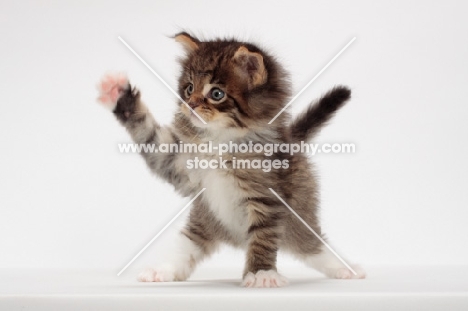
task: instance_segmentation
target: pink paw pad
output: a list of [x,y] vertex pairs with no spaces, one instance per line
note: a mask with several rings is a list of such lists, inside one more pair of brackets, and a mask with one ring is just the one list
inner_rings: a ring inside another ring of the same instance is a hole
[[126,75],[122,73],[117,73],[113,74],[109,74],[105,75],[98,85],[99,94],[98,101],[104,105],[112,110],[114,109],[116,105],[118,100],[122,95],[124,91],[128,89],[129,85],[128,79]]
[[161,269],[147,269],[142,272],[138,277],[138,281],[143,282],[170,282],[175,280],[174,271],[173,273],[172,268],[168,267],[164,269],[160,268]]
[[338,279],[362,279],[366,278],[366,273],[360,266],[356,265],[351,265],[355,273],[356,271],[356,275],[346,268],[341,268],[336,271],[335,278]]
[[261,270],[254,274],[251,272],[247,273],[242,282],[241,286],[245,287],[254,288],[273,288],[282,287],[288,285],[288,281],[286,278],[275,271],[271,270],[265,271],[266,270]]

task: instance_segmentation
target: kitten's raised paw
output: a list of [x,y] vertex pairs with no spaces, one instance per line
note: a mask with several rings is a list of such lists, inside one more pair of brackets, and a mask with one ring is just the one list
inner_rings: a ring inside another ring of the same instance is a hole
[[149,268],[140,273],[137,279],[141,282],[170,282],[175,281],[175,276],[174,271],[171,270],[173,269],[167,268],[163,268],[153,269]]
[[366,277],[366,273],[363,269],[363,268],[358,265],[351,265],[352,269],[356,272],[356,276],[353,272],[346,268],[341,268],[336,270],[334,278],[339,279],[363,279]]
[[241,285],[241,286],[245,287],[258,288],[271,288],[282,287],[288,285],[288,280],[277,272],[273,270],[259,270],[255,275],[251,272],[246,274]]
[[129,87],[129,83],[128,79],[126,75],[122,73],[116,73],[112,74],[108,74],[104,76],[98,85],[99,94],[98,101],[108,108],[113,111],[115,109],[118,100],[122,95]]

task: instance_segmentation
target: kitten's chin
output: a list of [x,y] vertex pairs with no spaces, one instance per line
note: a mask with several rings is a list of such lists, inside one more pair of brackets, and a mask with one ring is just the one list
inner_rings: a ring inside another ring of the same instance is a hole
[[191,122],[195,127],[204,128],[208,128],[209,126],[207,121],[203,119],[203,117],[198,114],[197,116],[194,112],[190,111],[188,117]]

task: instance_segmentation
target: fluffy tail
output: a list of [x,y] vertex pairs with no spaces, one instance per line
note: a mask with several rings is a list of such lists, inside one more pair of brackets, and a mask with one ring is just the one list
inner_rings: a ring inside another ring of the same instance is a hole
[[328,121],[332,118],[336,111],[342,107],[351,96],[351,92],[347,87],[341,86],[337,86],[320,98],[315,104],[311,104],[307,109],[307,110],[297,117],[291,124],[291,135],[293,141],[305,141],[313,138]]

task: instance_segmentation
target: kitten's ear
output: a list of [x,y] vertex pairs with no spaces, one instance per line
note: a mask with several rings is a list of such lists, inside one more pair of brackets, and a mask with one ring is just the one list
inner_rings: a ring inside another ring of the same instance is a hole
[[187,53],[190,53],[198,49],[200,41],[197,39],[191,36],[187,33],[186,32],[182,32],[180,33],[175,35],[174,37],[177,42],[181,43]]
[[263,58],[261,54],[254,52],[250,52],[245,46],[241,46],[236,52],[233,59],[235,65],[236,73],[243,78],[248,79],[249,85],[249,89],[256,87],[265,83],[267,79],[267,72],[265,68]]

